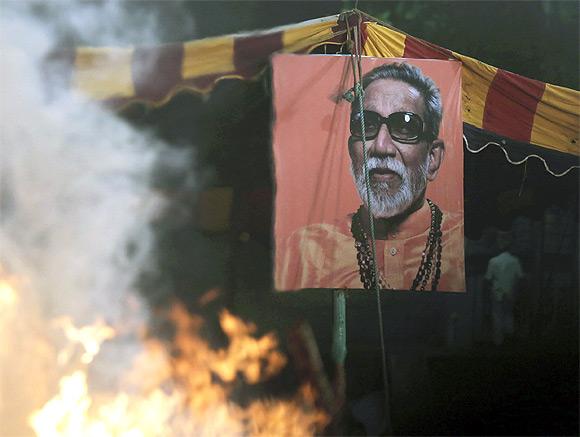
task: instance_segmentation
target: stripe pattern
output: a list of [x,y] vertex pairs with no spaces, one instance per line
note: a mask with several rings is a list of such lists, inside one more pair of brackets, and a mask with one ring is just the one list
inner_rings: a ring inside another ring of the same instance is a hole
[[465,123],[519,143],[524,142],[560,152],[580,155],[579,139],[580,123],[580,92],[540,82],[489,65],[477,60],[405,34],[397,30],[375,23],[367,23],[369,38],[364,48],[365,54],[373,56],[434,59],[455,59],[462,62],[462,91],[463,119]]
[[323,44],[345,45],[348,31],[352,30],[362,17],[363,54],[378,57],[453,59],[462,61],[463,117],[465,123],[517,142],[531,143],[543,148],[580,156],[579,138],[580,124],[580,93],[574,90],[543,83],[491,66],[480,61],[438,46],[377,22],[366,15],[347,14],[327,17],[256,33],[230,35],[187,42],[180,44],[169,44],[152,47],[120,48],[77,48],[72,56],[63,53],[51,55],[54,59],[71,60],[70,75],[58,70],[61,77],[68,77],[72,87],[90,97],[117,106],[133,101],[144,101],[154,105],[162,105],[177,92],[184,89],[205,93],[211,91],[216,82],[225,78],[251,79],[257,76],[267,66],[270,55],[275,52],[308,53]]
[[[347,21],[337,15],[261,32],[221,36],[175,44],[166,44],[153,47],[119,48],[76,48],[73,58],[71,86],[91,98],[104,101],[114,106],[118,106],[134,101],[144,101],[154,105],[163,105],[177,92],[186,89],[197,92],[206,93],[212,90],[217,81],[227,78],[252,79],[264,70],[271,54],[278,52],[307,53],[322,44],[343,44],[346,40],[347,28],[355,25],[352,18]],[[51,55],[60,60],[71,58],[65,54]]]

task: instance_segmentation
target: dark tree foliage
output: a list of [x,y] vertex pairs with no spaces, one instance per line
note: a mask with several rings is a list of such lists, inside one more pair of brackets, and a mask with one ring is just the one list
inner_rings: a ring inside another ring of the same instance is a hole
[[[358,1],[359,9],[412,35],[501,68],[538,80],[577,89],[579,84],[578,67],[579,63],[578,38],[579,2],[547,1],[400,1],[386,2]],[[344,2],[349,8],[354,2]]]

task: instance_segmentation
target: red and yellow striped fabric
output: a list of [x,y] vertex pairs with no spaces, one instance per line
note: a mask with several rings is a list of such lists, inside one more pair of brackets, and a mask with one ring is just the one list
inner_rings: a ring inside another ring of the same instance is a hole
[[264,70],[271,54],[277,52],[306,53],[323,44],[341,44],[346,40],[347,26],[337,15],[260,32],[222,36],[174,44],[168,44],[150,47],[122,48],[76,48],[74,56],[74,63],[71,81],[73,88],[94,99],[106,101],[116,107],[131,101],[144,101],[156,105],[162,105],[178,92],[185,89],[205,93],[212,90],[217,81],[228,78],[251,79]]
[[455,59],[462,62],[463,121],[476,127],[519,142],[531,143],[546,148],[571,154],[580,155],[579,141],[580,121],[580,93],[574,90],[548,84],[527,78],[489,65],[477,60],[437,46],[376,23],[368,22],[366,26],[367,39],[364,46],[364,54],[371,56],[442,59]]
[[[379,23],[364,14],[346,14],[327,17],[255,33],[230,35],[180,43],[148,47],[112,48],[76,48],[71,76],[71,86],[92,98],[105,101],[116,106],[132,101],[143,101],[156,105],[164,104],[176,93],[184,89],[200,92],[210,92],[218,80],[226,78],[249,79],[255,77],[267,66],[269,57],[273,52],[309,53],[317,47],[327,44],[344,44],[347,40],[347,33],[362,20],[363,54],[369,56],[414,58],[455,59],[462,62],[463,99],[463,122],[478,128],[518,142],[534,144],[543,148],[579,156],[580,95],[578,91],[536,81],[486,64],[480,61],[435,45]],[[60,60],[68,58],[60,54]]]

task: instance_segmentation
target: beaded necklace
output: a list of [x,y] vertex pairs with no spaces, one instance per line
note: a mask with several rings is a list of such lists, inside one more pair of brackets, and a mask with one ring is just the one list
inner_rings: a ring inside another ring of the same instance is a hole
[[[431,219],[430,228],[425,247],[423,251],[420,265],[410,290],[413,291],[419,290],[424,291],[434,269],[434,273],[431,283],[431,290],[436,292],[441,273],[442,237],[441,227],[442,219],[442,213],[439,207],[429,199],[426,199],[431,211]],[[392,289],[379,270],[374,268],[374,262],[368,236],[364,230],[361,220],[362,210],[362,205],[353,216],[351,227],[351,232],[354,237],[360,276],[365,289],[370,290],[375,288],[375,284],[377,280],[375,276],[375,270],[378,274],[378,283],[381,289]]]

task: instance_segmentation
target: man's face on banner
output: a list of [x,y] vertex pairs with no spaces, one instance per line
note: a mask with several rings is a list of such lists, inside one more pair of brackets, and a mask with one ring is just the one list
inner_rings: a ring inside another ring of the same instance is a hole
[[[366,142],[368,161],[371,203],[370,208],[374,218],[389,218],[403,213],[424,196],[427,181],[435,178],[439,164],[435,168],[432,158],[432,147],[436,142],[425,136],[426,127],[424,99],[417,89],[403,81],[391,79],[377,79],[367,86],[364,96],[364,110],[373,112],[384,118],[397,113],[411,113],[421,118],[423,126],[418,140],[410,142],[396,138],[398,133],[404,132],[405,127],[400,125],[408,122],[410,128],[417,127],[413,123],[416,119],[411,115],[395,115],[389,119],[391,126],[391,133],[386,123],[379,126],[377,136],[369,139],[368,133]],[[351,136],[349,140],[349,152],[351,159],[351,167],[359,195],[366,205],[367,201],[362,144],[362,139]],[[373,123],[372,117],[365,117],[365,124]],[[373,133],[373,129],[370,124],[366,131]]]
[[[325,57],[279,54],[272,57],[274,118],[272,142],[276,187],[274,232],[275,242],[274,282],[277,291],[305,289],[360,289],[371,282],[373,272],[365,267],[371,265],[371,224],[378,244],[377,269],[388,285],[395,289],[426,289],[450,291],[465,291],[463,219],[463,162],[461,106],[461,63],[447,60],[362,58],[360,83],[365,89],[363,100],[351,101],[351,59],[347,56]],[[368,154],[370,171],[369,202],[367,196],[363,151]],[[361,128],[361,110],[364,115],[365,139]],[[433,270],[427,279],[428,262]],[[438,173],[443,157],[447,162]],[[421,285],[413,287],[419,278]]]

